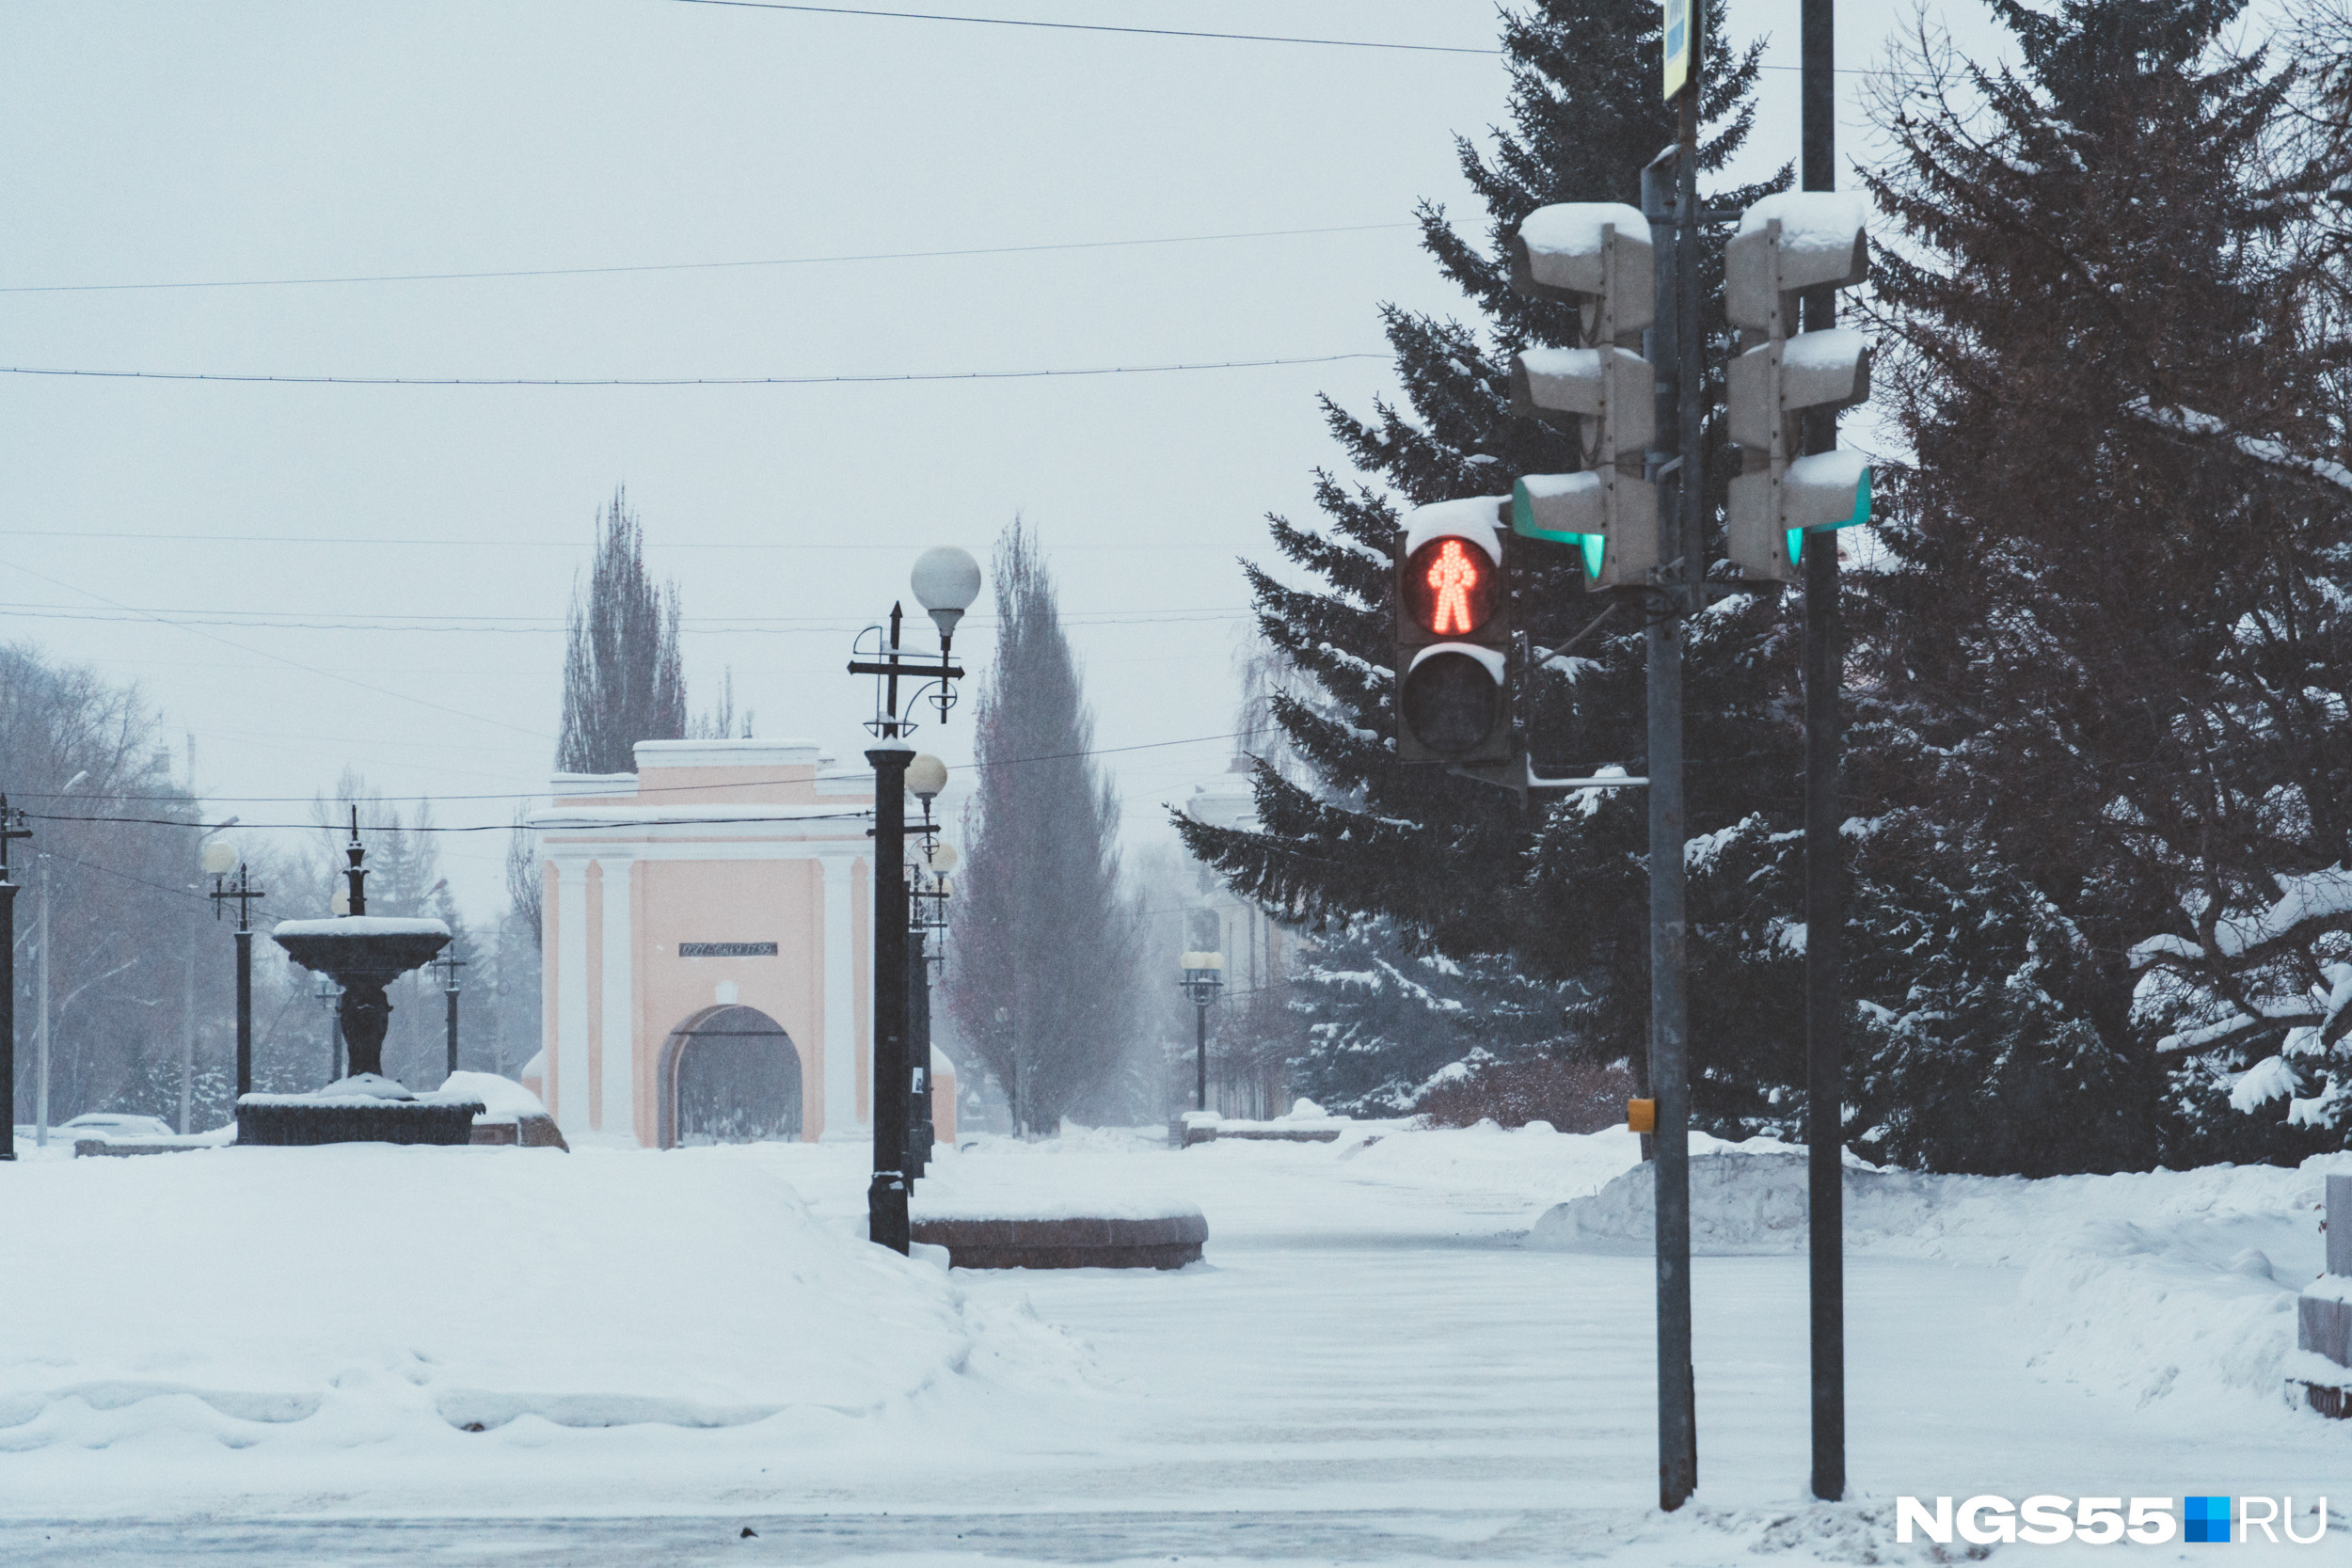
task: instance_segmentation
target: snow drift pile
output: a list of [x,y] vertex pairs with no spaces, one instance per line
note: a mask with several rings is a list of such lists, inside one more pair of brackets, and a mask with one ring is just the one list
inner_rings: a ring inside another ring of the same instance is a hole
[[703,1428],[822,1412],[855,1415],[887,1406],[961,1369],[976,1346],[958,1291],[937,1269],[890,1255],[816,1219],[787,1184],[742,1162],[348,1145],[295,1149],[233,1148],[142,1160],[25,1163],[11,1177],[12,1250],[27,1266],[0,1290],[0,1452],[177,1434],[230,1447],[421,1439],[523,1422],[591,1428],[645,1421]]

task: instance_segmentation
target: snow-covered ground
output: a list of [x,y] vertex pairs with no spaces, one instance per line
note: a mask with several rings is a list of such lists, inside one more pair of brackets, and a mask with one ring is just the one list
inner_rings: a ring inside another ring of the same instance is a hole
[[[1701,1491],[1691,1509],[1657,1515],[1647,1187],[1629,1134],[1355,1130],[1336,1144],[1219,1142],[1173,1152],[1158,1135],[1106,1132],[944,1153],[917,1191],[918,1211],[1199,1206],[1212,1227],[1205,1263],[1179,1273],[946,1273],[862,1244],[864,1162],[856,1145],[620,1150],[229,1149],[119,1160],[35,1158],[0,1171],[13,1259],[0,1275],[0,1561],[623,1561],[872,1559],[1376,1560],[1589,1557],[1628,1563],[1932,1560],[1891,1543],[1894,1496],[2282,1494],[2352,1508],[2352,1428],[2292,1409],[2279,1390],[2296,1289],[2318,1270],[2320,1170],[2229,1169],[2028,1182],[1849,1173],[1851,1503],[1807,1505],[1803,1170],[1793,1158],[1700,1144],[1695,1307]],[[2098,1549],[2009,1547],[1995,1554],[2063,1562]],[[2343,1528],[2305,1555],[2352,1560]],[[2126,1547],[2155,1561],[2194,1551]]]

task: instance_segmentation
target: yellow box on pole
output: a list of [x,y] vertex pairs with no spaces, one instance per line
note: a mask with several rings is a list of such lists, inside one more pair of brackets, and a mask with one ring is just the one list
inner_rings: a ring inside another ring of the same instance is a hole
[[1657,1122],[1656,1100],[1651,1099],[1633,1099],[1629,1101],[1627,1124],[1629,1131],[1638,1133],[1655,1133]]

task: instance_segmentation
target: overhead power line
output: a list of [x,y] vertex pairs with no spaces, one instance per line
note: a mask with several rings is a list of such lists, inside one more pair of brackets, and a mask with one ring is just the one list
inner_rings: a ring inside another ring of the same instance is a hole
[[1071,378],[1322,364],[1345,360],[1391,357],[1387,353],[1362,352],[1234,361],[1169,363],[1133,366],[995,371],[783,376],[601,378],[526,377],[414,377],[173,372],[11,366],[0,368],[0,374],[52,377],[251,384],[421,387],[652,388],[835,385]]
[[778,0],[675,0],[680,3],[746,9],[1017,27],[1036,29],[1364,49],[1492,56],[1500,53],[1495,48],[1281,35],[1265,35],[1080,23],[782,3]]
[[[959,772],[1163,749],[1245,738],[1263,733],[1260,728],[1207,736],[993,760],[988,763],[951,764],[950,771]],[[110,794],[103,799],[127,803],[162,802],[199,805],[314,804],[324,797],[251,797],[207,794],[200,802],[191,802],[185,794],[144,795]],[[521,801],[549,798],[548,790],[536,791],[371,797],[370,805],[427,804],[469,801]],[[723,789],[783,786],[806,780],[778,778],[762,781],[730,781],[717,784],[659,786],[663,795]],[[135,822],[149,825],[200,827],[208,825],[192,819],[56,815],[42,819]],[[446,827],[394,823],[365,831],[413,832],[487,832],[513,828],[512,821],[471,827]],[[342,825],[334,821],[277,824],[239,822],[238,827],[293,828],[339,832]],[[71,800],[78,797],[55,793],[17,791],[20,800]],[[866,816],[871,812],[850,812],[846,816]],[[766,816],[747,820],[774,820]]]
[[[596,540],[509,539],[492,538],[234,534],[67,529],[0,529],[0,538],[50,538],[189,543],[206,546],[243,544],[485,548],[535,548],[584,551],[595,548]],[[646,540],[647,550],[768,550],[800,552],[918,552],[928,546],[924,542],[822,544],[795,541],[695,541]],[[1151,540],[1104,543],[1055,543],[1053,552],[1229,551],[1248,546],[1238,544],[1200,544]]]
[[539,739],[555,738],[539,732],[306,664],[268,651],[244,644],[160,613],[126,605],[102,594],[14,562],[0,562],[0,565],[94,601],[126,616],[175,626],[196,636],[278,664],[379,695]]
[[[477,632],[521,635],[549,635],[566,630],[564,618],[446,614],[372,616],[354,613],[329,617],[296,617],[264,611],[241,612],[141,607],[106,603],[106,609],[88,610],[0,601],[0,611],[22,618],[82,621],[98,623],[157,622],[176,626],[215,626],[235,628],[444,633]],[[684,621],[681,629],[692,633],[739,635],[862,629],[870,622],[825,617],[763,616],[720,616]],[[1245,618],[1250,611],[1233,607],[1154,610],[1106,610],[1074,611],[1061,617],[1064,625],[1074,627],[1222,621]],[[992,626],[995,617],[973,615],[963,621],[965,626]]]
[[849,253],[768,259],[468,271],[99,283],[0,285],[0,293],[50,293],[325,286],[390,283],[607,276],[768,268],[891,261],[968,258],[1219,242],[1417,229],[1418,223],[1394,222],[1221,233],[912,251]]
[[[1286,35],[1270,35],[1026,19],[784,3],[780,0],[673,0],[677,3],[769,11],[1039,29],[1230,41],[1243,41],[1496,57],[1504,53],[1495,46],[1465,46]],[[1859,75],[1901,74],[1870,68],[1834,68],[1836,73]],[[1800,72],[1803,66],[1766,64],[1761,70]]]

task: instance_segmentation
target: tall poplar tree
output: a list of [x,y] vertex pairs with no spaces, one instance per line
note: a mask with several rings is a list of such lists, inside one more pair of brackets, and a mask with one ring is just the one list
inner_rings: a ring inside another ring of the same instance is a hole
[[1137,917],[1120,897],[1118,797],[1091,756],[1093,722],[1077,666],[1059,622],[1053,579],[1034,534],[1017,519],[1000,539],[993,565],[997,641],[975,720],[977,787],[971,805],[966,853],[957,878],[946,999],[961,1038],[976,1051],[1008,1099],[1019,1132],[1051,1133],[1066,1115],[1124,1120],[1145,1108],[1150,1087],[1135,1031]]
[[642,523],[618,488],[602,520],[589,576],[576,590],[568,619],[562,716],[556,768],[569,773],[612,774],[635,771],[633,746],[639,740],[681,738],[687,732],[687,705],[679,641],[679,611],[675,587],[653,582],[644,568]]

